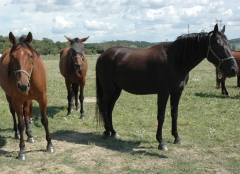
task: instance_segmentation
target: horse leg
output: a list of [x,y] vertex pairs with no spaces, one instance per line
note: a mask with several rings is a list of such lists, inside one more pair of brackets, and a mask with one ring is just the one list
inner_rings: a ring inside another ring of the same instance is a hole
[[18,128],[20,135],[20,141],[19,146],[20,150],[18,155],[18,159],[21,160],[25,160],[26,158],[25,150],[25,146],[23,134],[25,126],[24,123],[22,111],[22,103],[21,103],[16,100],[12,100],[12,103],[13,107],[15,110],[17,114],[18,120]]
[[219,89],[220,87],[221,78],[220,80],[218,76],[218,71],[216,67],[216,89]]
[[68,101],[68,111],[67,116],[70,116],[71,114],[72,109],[73,105],[73,103],[72,99],[73,93],[72,89],[71,84],[66,82],[67,91],[68,93],[67,97]]
[[15,110],[12,105],[11,97],[6,94],[6,97],[9,104],[10,111],[12,115],[14,125],[13,130],[14,128],[15,136],[14,134],[15,139],[20,139],[19,130],[18,131],[18,126],[15,115]]
[[80,119],[83,119],[84,117],[84,111],[83,107],[84,95],[82,87],[81,86],[80,91],[79,100],[81,105],[80,114]]
[[221,87],[222,91],[222,95],[227,95],[225,96],[230,97],[230,95],[229,95],[225,85],[226,77],[223,73],[223,75],[221,79],[221,85],[222,89]]
[[47,104],[47,99],[46,95],[43,95],[42,101],[38,101],[39,103],[40,110],[42,118],[41,117],[41,122],[45,129],[46,134],[47,146],[47,152],[52,153],[54,153],[55,152],[54,147],[51,141],[51,137],[49,132],[48,123],[48,119],[46,114]]
[[32,101],[30,100],[26,101],[25,101],[23,105],[23,113],[25,121],[26,128],[26,132],[24,133],[26,133],[28,137],[27,142],[32,143],[36,142],[35,141],[32,135],[32,133],[30,127],[30,116],[32,113],[31,114],[32,110],[31,105],[32,105]]
[[169,96],[169,94],[161,94],[163,95],[158,94],[158,113],[157,117],[158,121],[158,126],[157,130],[156,139],[158,140],[159,144],[158,149],[162,150],[167,151],[168,149],[164,142],[162,138],[162,128],[164,121],[165,117],[165,113],[167,101]]
[[110,101],[115,89],[116,88],[108,88],[108,90],[104,91],[103,97],[102,99],[102,103],[100,109],[102,117],[103,115],[104,126],[105,130],[103,134],[104,139],[108,139],[106,138],[110,137],[110,132],[113,131],[112,124],[110,124],[111,121],[109,120],[108,113],[108,107],[109,101]]
[[116,102],[119,97],[121,93],[122,89],[118,87],[116,87],[115,91],[110,100],[109,103],[107,111],[107,114],[110,127],[111,137],[118,138],[119,136],[115,130],[114,131],[112,120],[112,112]]
[[75,83],[73,83],[72,86],[73,93],[75,101],[75,104],[76,110],[79,110],[79,108],[78,95],[79,85]]
[[80,119],[83,119],[84,117],[83,100],[84,102],[84,89],[86,81],[85,77],[83,78],[82,79],[80,83],[80,91],[79,100],[81,105],[80,114]]
[[172,125],[172,135],[174,136],[175,140],[174,139],[174,144],[182,144],[182,141],[178,134],[177,127],[178,111],[178,107],[180,99],[182,94],[182,90],[180,90],[180,91],[173,94],[172,93],[170,99],[171,109]]
[[237,76],[237,87],[240,87],[240,76]]

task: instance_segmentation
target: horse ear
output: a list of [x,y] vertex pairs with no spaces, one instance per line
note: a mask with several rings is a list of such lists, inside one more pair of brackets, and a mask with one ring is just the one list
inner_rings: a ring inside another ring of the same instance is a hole
[[218,32],[218,24],[216,24],[214,28],[213,35],[215,35],[216,36]]
[[32,35],[32,34],[33,33],[29,32],[25,40],[26,42],[31,43],[33,38]]
[[71,38],[64,35],[64,36],[68,41],[72,42],[72,39]]
[[225,29],[225,25],[224,25],[221,31],[224,35]]
[[9,35],[9,39],[12,44],[15,44],[17,40],[15,36],[14,36],[12,32],[10,32]]
[[89,36],[81,39],[80,38],[81,42],[85,42],[89,37]]

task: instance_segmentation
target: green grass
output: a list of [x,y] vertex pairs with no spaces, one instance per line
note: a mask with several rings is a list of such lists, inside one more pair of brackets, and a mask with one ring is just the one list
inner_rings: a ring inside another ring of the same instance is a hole
[[[48,154],[44,152],[46,147],[45,132],[40,120],[41,117],[39,111],[38,104],[34,101],[34,121],[31,127],[36,143],[32,144],[26,143],[27,161],[20,161],[16,159],[18,152],[19,141],[12,138],[14,134],[12,129],[13,125],[12,118],[6,101],[4,92],[0,89],[0,164],[1,172],[6,173],[19,173],[19,171],[26,171],[29,173],[158,173],[175,174],[184,173],[207,173],[240,173],[240,106],[239,102],[240,94],[240,89],[236,87],[236,78],[227,79],[226,84],[231,98],[226,98],[222,96],[220,90],[215,89],[215,70],[212,64],[205,60],[190,73],[190,80],[183,93],[179,107],[179,122],[178,124],[179,134],[183,141],[184,145],[176,145],[172,143],[174,139],[171,135],[171,120],[169,102],[167,106],[165,122],[163,128],[163,137],[169,150],[164,152],[157,149],[158,143],[155,137],[157,126],[157,95],[146,95],[142,96],[129,94],[123,91],[119,99],[116,104],[113,114],[113,122],[115,129],[120,135],[120,139],[115,139],[103,140],[101,136],[103,129],[96,129],[95,110],[95,103],[84,103],[84,107],[86,118],[80,121],[78,111],[73,111],[71,117],[66,117],[67,111],[67,91],[65,87],[64,80],[59,71],[58,64],[58,57],[48,57],[43,59],[47,69],[47,83],[48,105],[47,111],[49,122],[49,126],[56,152],[55,154]],[[97,56],[88,56],[89,68],[87,76],[87,82],[84,93],[86,97],[95,97],[95,65]]]

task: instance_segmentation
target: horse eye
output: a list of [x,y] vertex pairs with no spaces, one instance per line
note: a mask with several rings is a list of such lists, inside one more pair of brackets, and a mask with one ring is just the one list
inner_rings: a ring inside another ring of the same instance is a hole
[[29,58],[32,59],[33,57],[31,54]]
[[219,39],[218,38],[217,43],[221,46],[223,46],[223,41]]

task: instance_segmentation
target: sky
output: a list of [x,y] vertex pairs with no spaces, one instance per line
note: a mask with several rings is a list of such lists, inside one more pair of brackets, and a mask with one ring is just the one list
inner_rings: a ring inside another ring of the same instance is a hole
[[41,40],[45,38],[51,39],[55,42],[59,41],[63,42],[67,41],[64,36],[65,35],[71,38],[83,38],[89,36],[89,39],[84,43],[99,43],[109,41],[121,40],[153,42],[174,41],[179,35],[190,33],[197,33],[202,31],[209,32],[213,30],[215,24],[218,23],[220,30],[225,24],[225,33],[228,39],[240,38],[240,5],[239,0],[0,0],[0,35],[7,36],[11,30],[15,36],[27,35],[29,31],[33,33],[33,38],[37,40]]

